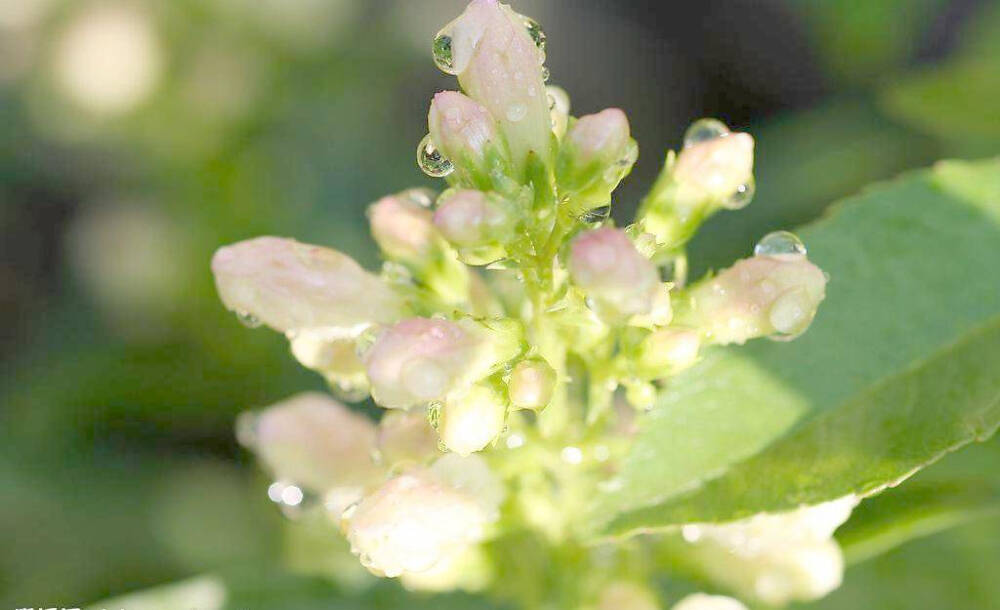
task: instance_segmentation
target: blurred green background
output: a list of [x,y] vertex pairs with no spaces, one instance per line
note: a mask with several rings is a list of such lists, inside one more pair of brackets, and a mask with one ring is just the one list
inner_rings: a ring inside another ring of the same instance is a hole
[[[271,576],[278,562],[334,579],[348,601],[364,580],[354,566],[302,524],[289,529],[265,497],[265,480],[232,437],[234,415],[323,382],[295,364],[279,334],[245,329],[217,303],[207,263],[216,246],[262,233],[335,246],[373,268],[379,263],[365,229],[364,206],[384,194],[430,182],[412,160],[433,92],[456,85],[430,62],[429,45],[435,31],[463,8],[461,0],[0,0],[0,435],[0,607],[75,605],[215,570]],[[748,211],[713,218],[692,247],[695,274],[746,254],[760,234],[811,220],[829,203],[868,184],[946,157],[976,158],[1000,153],[1000,3],[988,0],[724,0],[692,1],[520,0],[514,8],[538,18],[548,32],[552,82],[570,91],[576,116],[616,105],[628,112],[643,155],[615,203],[615,217],[624,222],[691,120],[714,115],[758,137],[758,196]],[[1000,598],[1000,522],[996,520],[935,535],[851,568],[844,588],[822,603],[823,608],[986,608]],[[399,607],[399,592],[389,585],[366,595],[357,607]],[[980,469],[997,469],[996,441],[966,460]],[[322,580],[283,586],[326,591]],[[274,607],[314,607],[279,596]]]

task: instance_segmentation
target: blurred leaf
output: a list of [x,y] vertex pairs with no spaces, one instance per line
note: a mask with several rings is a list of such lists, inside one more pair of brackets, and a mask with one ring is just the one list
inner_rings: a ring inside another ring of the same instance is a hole
[[808,0],[800,0],[790,4],[804,19],[815,35],[823,63],[832,76],[848,82],[868,81],[902,65],[915,54],[922,34],[932,23],[948,0],[826,0],[819,2]]
[[621,534],[697,521],[725,521],[764,511],[778,511],[854,493],[872,494],[967,443],[988,438],[1000,423],[1000,389],[995,371],[1000,367],[1000,294],[994,280],[1000,253],[1000,161],[942,163],[932,170],[915,173],[839,204],[833,214],[800,232],[813,260],[832,276],[827,298],[811,331],[790,345],[759,341],[739,348],[712,351],[701,365],[673,381],[647,419],[620,476],[621,488],[596,500],[595,514],[607,534]]
[[983,9],[971,19],[960,46],[951,59],[901,78],[885,87],[881,94],[881,103],[889,115],[899,119],[918,131],[941,139],[951,154],[995,154],[1000,136],[1000,115],[997,111],[996,101],[1000,96],[1000,19],[1000,8],[992,3],[985,3]]

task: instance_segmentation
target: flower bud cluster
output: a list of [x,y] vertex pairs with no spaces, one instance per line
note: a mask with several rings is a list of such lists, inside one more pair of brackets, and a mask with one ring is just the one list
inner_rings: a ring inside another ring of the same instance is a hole
[[[685,244],[710,213],[746,206],[753,192],[753,138],[706,119],[691,126],[680,153],[672,154],[633,224],[620,229],[611,218],[615,191],[639,157],[627,117],[619,108],[573,118],[566,91],[546,84],[545,36],[538,24],[495,0],[472,0],[463,14],[442,29],[433,42],[434,63],[457,78],[462,90],[436,93],[428,111],[428,135],[418,146],[418,163],[427,175],[445,180],[441,192],[416,188],[384,197],[368,207],[371,235],[386,261],[379,274],[367,271],[344,253],[283,238],[259,237],[221,248],[211,262],[222,303],[250,326],[265,325],[288,336],[295,359],[324,377],[338,396],[352,402],[369,398],[384,411],[378,424],[320,394],[303,394],[249,417],[241,435],[276,481],[268,493],[284,507],[301,507],[320,497],[365,567],[417,589],[484,588],[496,573],[492,551],[480,544],[497,533],[532,531],[543,544],[578,544],[584,511],[576,509],[612,478],[628,448],[642,410],[655,408],[658,387],[696,364],[705,346],[743,343],[757,337],[792,339],[807,329],[825,295],[826,277],[791,233],[771,234],[759,243],[752,258],[688,285]],[[787,539],[810,516],[702,527],[692,552],[719,571],[719,582],[767,601],[801,599],[829,589],[840,569],[828,534]],[[613,584],[604,575],[577,597],[589,607],[658,608],[656,597],[631,577]],[[696,594],[674,606],[681,610],[737,610],[739,601]],[[735,546],[740,536],[757,540],[754,553]],[[806,573],[800,567],[811,561],[825,569]],[[734,563],[750,552],[754,566]],[[518,536],[500,537],[500,548]]]

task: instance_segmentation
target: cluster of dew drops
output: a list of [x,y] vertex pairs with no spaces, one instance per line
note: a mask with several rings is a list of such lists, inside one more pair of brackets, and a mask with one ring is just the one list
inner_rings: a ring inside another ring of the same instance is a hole
[[[426,175],[436,178],[448,177],[455,169],[451,160],[444,156],[434,143],[429,133],[420,143],[417,150],[417,164]],[[433,43],[433,56],[436,66],[446,74],[457,75],[453,60],[452,37],[444,30],[437,34]],[[565,91],[555,86],[546,87],[553,128],[557,129],[560,125],[565,123],[565,118],[569,111],[569,98]],[[547,37],[541,25],[530,17],[520,16],[525,29],[540,51],[544,62],[547,41]],[[528,109],[522,106],[508,109],[507,119],[516,122],[525,116]],[[550,74],[548,68],[543,66],[543,79],[548,82]]]

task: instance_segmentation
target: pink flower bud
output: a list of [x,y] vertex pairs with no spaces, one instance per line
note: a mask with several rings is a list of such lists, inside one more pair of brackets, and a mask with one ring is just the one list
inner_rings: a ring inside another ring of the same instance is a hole
[[623,231],[608,226],[580,234],[573,242],[569,263],[569,268],[572,279],[603,312],[621,315],[643,314],[650,312],[659,282],[658,275],[654,265],[638,251]]
[[718,344],[743,343],[748,339],[765,336],[788,339],[794,338],[803,333],[811,323],[819,305],[825,296],[826,278],[822,271],[803,256],[771,256],[759,255],[738,262],[732,267],[692,287],[689,294],[691,307],[691,324],[701,329],[709,341]]
[[386,413],[378,425],[377,440],[377,447],[380,457],[380,461],[385,467],[394,468],[401,464],[412,463],[423,463],[439,455],[437,434],[429,423],[426,409],[417,408],[410,411],[397,410]]
[[303,393],[269,407],[257,415],[251,447],[276,478],[290,481],[317,492],[326,492],[337,488],[365,486],[378,476],[380,471],[371,458],[375,440],[375,425],[370,420],[320,393]]
[[470,320],[451,321],[434,319],[412,318],[401,322],[385,331],[365,355],[363,360],[367,369],[375,401],[385,408],[406,408],[442,399],[450,392],[486,376],[496,367],[517,355],[519,338],[491,331],[481,324]]
[[347,539],[363,564],[375,573],[389,577],[426,572],[464,552],[483,538],[486,528],[495,518],[474,495],[455,487],[432,470],[415,469],[391,479],[347,513],[345,527]]
[[469,183],[482,186],[490,185],[490,171],[507,163],[507,153],[494,118],[485,107],[459,92],[445,91],[435,95],[428,116],[429,129],[432,139],[445,156],[465,172]]
[[442,442],[451,451],[463,456],[482,450],[499,436],[505,426],[506,404],[502,396],[486,384],[478,384],[448,396],[442,408],[438,432]]
[[750,135],[743,133],[729,133],[686,146],[680,153],[673,168],[674,179],[683,188],[688,188],[702,195],[724,203],[736,194],[740,188],[749,184],[753,178],[754,140]]
[[582,117],[574,123],[567,134],[559,154],[557,165],[557,176],[560,186],[573,194],[570,202],[582,212],[608,203],[614,190],[631,169],[637,157],[637,147],[631,138],[628,119],[620,109],[608,109],[596,114]]
[[274,329],[284,332],[311,329],[353,333],[373,322],[388,323],[400,318],[403,306],[402,299],[377,277],[366,272],[348,256],[333,250],[276,237],[260,237],[218,249],[211,263],[220,297],[228,309],[256,318]]
[[527,31],[524,18],[495,0],[473,0],[461,16],[443,29],[440,36],[449,36],[452,68],[468,95],[483,105],[498,122],[507,142],[516,170],[524,170],[529,153],[535,153],[544,163],[550,159],[552,130],[543,74],[544,55]]
[[534,358],[520,361],[511,372],[508,381],[508,395],[513,408],[536,410],[546,407],[552,399],[557,379],[556,372],[547,362],[539,358]]
[[434,214],[434,224],[445,238],[458,248],[473,248],[489,246],[501,246],[512,238],[515,221],[513,208],[508,202],[496,196],[473,190],[459,190],[446,197]]
[[404,192],[398,195],[384,197],[369,207],[368,212],[372,235],[379,246],[388,258],[410,263],[420,263],[430,258],[434,247],[435,232],[432,223],[432,212],[409,198]]

